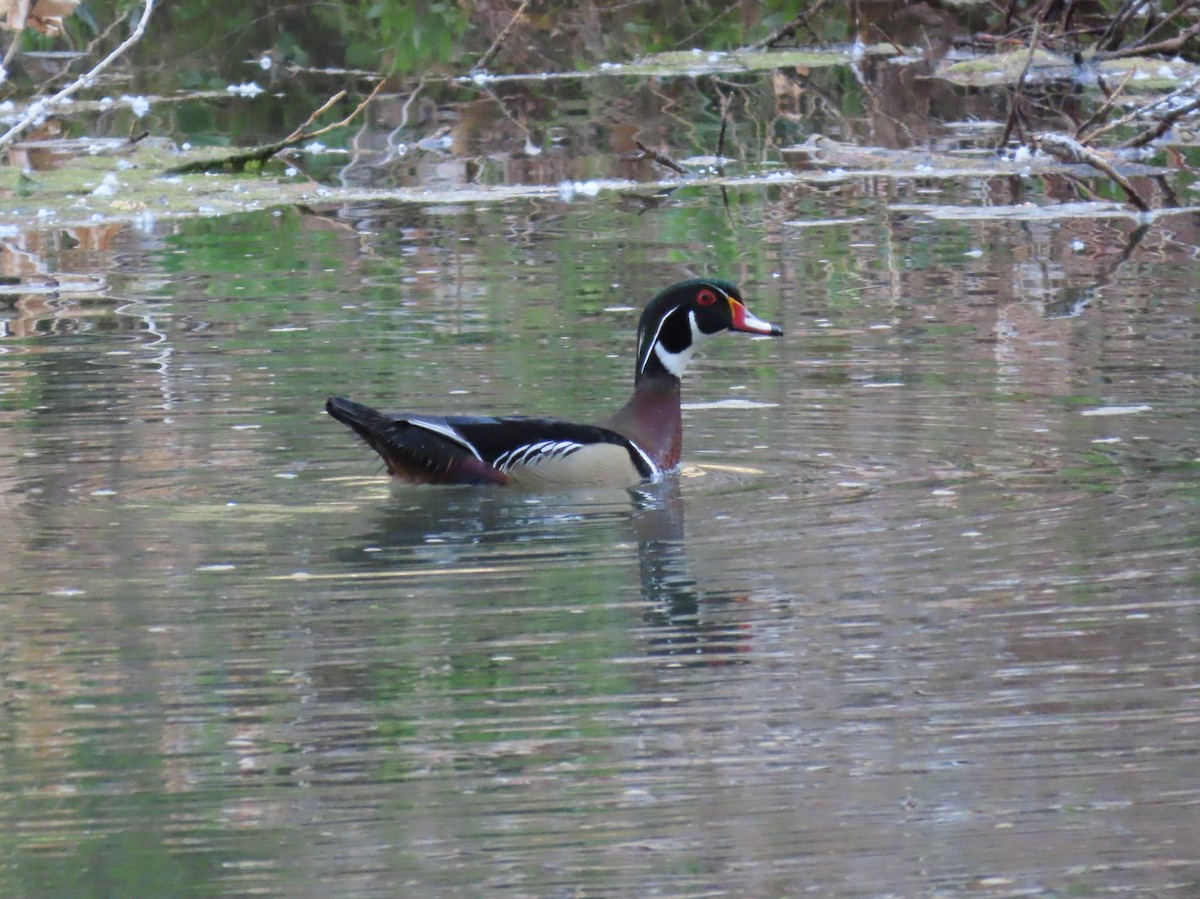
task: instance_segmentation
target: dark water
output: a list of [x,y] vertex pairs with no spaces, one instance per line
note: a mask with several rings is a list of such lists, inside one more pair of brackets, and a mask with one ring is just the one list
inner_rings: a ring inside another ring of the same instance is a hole
[[[1186,214],[1158,220],[1140,237],[1130,218],[929,215],[925,206],[977,206],[1004,186],[984,178],[952,182],[862,179],[836,185],[744,188],[679,190],[666,207],[635,216],[614,195],[443,206],[365,205],[127,227],[92,242],[29,232],[24,249],[48,274],[97,277],[100,289],[9,296],[0,346],[0,678],[0,896],[355,896],[1196,895],[1200,888],[1200,669],[1197,223]],[[539,412],[589,420],[625,400],[637,310],[663,284],[705,272],[738,280],[757,315],[784,325],[784,340],[715,339],[686,377],[685,471],[645,490],[539,496],[492,490],[390,488],[369,451],[320,410],[328,392],[424,411]]]

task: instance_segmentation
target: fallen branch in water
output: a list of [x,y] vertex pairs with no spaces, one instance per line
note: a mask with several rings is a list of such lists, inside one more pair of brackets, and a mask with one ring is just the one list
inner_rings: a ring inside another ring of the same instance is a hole
[[1037,142],[1041,149],[1063,162],[1071,164],[1085,164],[1099,171],[1119,186],[1125,194],[1130,203],[1143,212],[1149,212],[1151,208],[1147,202],[1126,178],[1114,169],[1110,163],[1097,153],[1074,139],[1065,135],[1050,133],[1037,135]]
[[682,175],[688,175],[688,170],[679,163],[659,152],[649,148],[639,141],[635,141],[636,146],[641,153],[643,158],[647,158]]
[[352,122],[375,97],[387,81],[382,78],[369,95],[342,120],[312,131],[306,131],[317,119],[345,97],[346,91],[340,91],[327,100],[287,137],[279,141],[209,160],[198,160],[167,169],[166,174],[172,175],[195,174],[224,171],[241,172],[252,166],[260,166],[279,153],[303,142],[312,140],[338,128],[344,127]]
[[146,0],[142,14],[130,35],[107,56],[86,73],[82,74],[71,83],[55,94],[32,103],[22,118],[0,137],[0,150],[4,149],[28,128],[40,122],[57,106],[83,88],[94,84],[98,75],[142,38],[156,0]]

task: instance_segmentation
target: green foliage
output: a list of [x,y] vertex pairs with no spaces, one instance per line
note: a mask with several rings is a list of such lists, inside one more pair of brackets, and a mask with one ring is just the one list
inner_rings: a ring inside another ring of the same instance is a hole
[[366,11],[365,18],[373,27],[376,37],[374,41],[357,40],[350,45],[347,55],[349,64],[358,64],[357,58],[367,53],[377,67],[381,52],[386,65],[394,71],[409,73],[433,66],[440,66],[457,61],[462,51],[461,40],[469,24],[469,13],[456,3],[445,1],[425,3],[408,0],[377,0]]

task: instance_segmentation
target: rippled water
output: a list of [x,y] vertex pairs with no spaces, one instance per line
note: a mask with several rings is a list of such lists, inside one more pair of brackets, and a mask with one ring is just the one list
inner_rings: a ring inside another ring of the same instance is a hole
[[[1194,895],[1200,887],[1198,481],[1196,237],[1191,218],[1163,219],[1132,249],[1128,219],[948,220],[919,211],[961,197],[866,181],[818,194],[808,188],[747,190],[726,212],[718,194],[698,190],[650,216],[624,214],[613,197],[442,208],[366,207],[269,213],[124,230],[101,249],[71,244],[40,250],[50,271],[102,273],[101,291],[11,298],[0,348],[0,572],[0,896],[418,895]],[[700,272],[738,279],[757,314],[785,326],[784,340],[714,339],[686,378],[685,471],[644,490],[538,496],[494,490],[390,487],[368,449],[321,412],[326,393],[426,411],[532,412],[597,418],[626,398],[637,309],[662,284]]]

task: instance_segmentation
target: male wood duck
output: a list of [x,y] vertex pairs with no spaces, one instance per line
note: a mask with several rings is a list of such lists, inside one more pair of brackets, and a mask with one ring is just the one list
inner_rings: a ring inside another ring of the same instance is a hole
[[391,474],[404,481],[426,484],[518,485],[538,489],[578,486],[628,486],[655,479],[678,465],[682,439],[680,379],[697,346],[708,336],[727,330],[779,337],[783,330],[750,314],[737,287],[726,280],[700,278],[681,281],[662,290],[646,307],[639,322],[634,388],[629,402],[597,426],[526,416],[496,417],[384,413],[348,399],[329,397],[325,411],[357,432],[382,458]]

